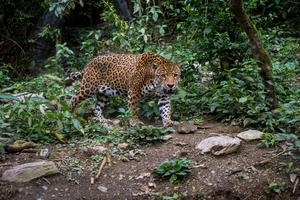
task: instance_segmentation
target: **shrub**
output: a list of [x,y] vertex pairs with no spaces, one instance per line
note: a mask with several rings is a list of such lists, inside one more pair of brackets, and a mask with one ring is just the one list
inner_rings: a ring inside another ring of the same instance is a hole
[[168,138],[165,137],[165,135],[173,130],[172,128],[158,127],[150,125],[148,126],[142,125],[138,125],[128,130],[125,134],[125,139],[132,142],[132,143],[139,144],[146,144],[150,143],[166,141]]
[[167,177],[172,183],[176,182],[180,180],[189,174],[190,172],[192,161],[185,158],[178,158],[174,160],[166,160],[156,167],[154,168],[153,172],[161,176],[162,177]]

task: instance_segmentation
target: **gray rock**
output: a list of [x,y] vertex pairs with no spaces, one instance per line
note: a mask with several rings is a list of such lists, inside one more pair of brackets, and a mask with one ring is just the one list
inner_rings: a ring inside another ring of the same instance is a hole
[[3,174],[1,178],[2,181],[15,182],[27,182],[37,178],[45,176],[59,173],[58,169],[54,163],[55,162],[49,161],[37,161],[39,162],[35,162],[23,164],[15,166],[10,169],[6,170]]
[[43,148],[45,149],[41,149],[39,153],[39,157],[44,158],[42,159],[48,158],[50,154],[50,150],[47,148]]
[[198,130],[198,127],[192,123],[190,122],[182,122],[177,126],[176,131],[180,134],[187,134],[192,133]]
[[200,150],[202,154],[211,152],[212,154],[217,155],[227,154],[235,152],[239,148],[241,140],[237,138],[233,138],[228,136],[212,136],[214,137],[210,137],[203,140],[198,144],[196,145],[196,149],[198,149]]
[[263,134],[263,132],[256,130],[247,130],[249,131],[245,131],[238,134],[237,137],[238,137],[244,140],[248,141],[257,140],[261,138]]
[[102,192],[106,193],[108,190],[108,188],[103,186],[98,186],[97,189]]
[[163,135],[162,138],[164,141],[167,141],[173,138],[173,136],[169,134],[170,135]]

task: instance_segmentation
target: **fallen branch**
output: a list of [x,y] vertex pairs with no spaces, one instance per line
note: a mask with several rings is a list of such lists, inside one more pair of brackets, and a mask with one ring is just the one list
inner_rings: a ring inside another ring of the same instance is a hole
[[20,152],[25,153],[36,153],[40,151],[40,149],[30,148],[26,149],[24,149]]
[[111,166],[112,164],[111,160],[111,156],[108,150],[106,153],[106,154],[108,165]]
[[263,165],[270,162],[275,158],[287,152],[287,150],[285,150],[268,159],[258,162],[253,164],[253,166]]
[[98,179],[101,174],[103,168],[107,161],[107,157],[105,156],[103,159],[98,171],[97,175],[96,175],[95,179]]
[[51,184],[49,180],[44,177],[41,178],[50,185]]
[[293,187],[293,195],[296,191],[297,185],[298,185],[299,179],[297,178]]

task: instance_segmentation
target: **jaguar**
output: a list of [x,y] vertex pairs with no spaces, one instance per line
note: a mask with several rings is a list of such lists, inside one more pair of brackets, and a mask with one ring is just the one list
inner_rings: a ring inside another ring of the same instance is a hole
[[[172,62],[159,55],[149,52],[139,54],[120,54],[100,55],[92,59],[84,68],[81,72],[71,72],[67,69],[67,82],[72,82],[81,79],[80,86],[80,90],[71,98],[70,103],[71,110],[73,111],[79,102],[90,97],[96,97],[95,113],[96,117],[100,122],[107,123],[111,121],[103,117],[103,110],[110,96],[126,96],[128,99],[128,107],[132,114],[130,121],[130,125],[133,126],[139,122],[137,113],[138,109],[138,104],[141,97],[151,95],[157,97],[159,110],[162,120],[163,126],[170,126],[174,123],[171,119],[171,105],[170,98],[173,93],[177,90],[180,79],[181,71],[180,65]],[[66,60],[61,63],[67,68]]]

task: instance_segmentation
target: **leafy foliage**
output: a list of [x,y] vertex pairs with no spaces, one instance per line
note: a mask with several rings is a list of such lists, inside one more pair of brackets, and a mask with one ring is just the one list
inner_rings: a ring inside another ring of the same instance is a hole
[[83,133],[83,129],[79,120],[81,120],[69,112],[69,107],[65,101],[56,102],[52,102],[42,97],[29,97],[22,100],[14,100],[15,102],[1,106],[0,118],[7,126],[1,128],[5,131],[10,132],[14,132],[21,135],[25,134],[25,138],[29,139],[33,141],[50,141],[55,138],[60,141],[64,141],[64,135],[68,135],[78,131]]
[[157,142],[162,142],[167,140],[168,138],[165,137],[165,135],[173,130],[172,128],[158,127],[150,125],[148,126],[142,125],[138,125],[134,127],[130,129],[129,129],[124,138],[136,144],[145,144]]
[[277,193],[281,193],[285,188],[285,184],[284,182],[272,181],[270,182],[269,182],[268,186],[271,191]]
[[276,136],[276,135],[269,133],[263,133],[261,140],[259,145],[265,147],[269,148],[272,147],[276,146],[278,143],[279,142]]
[[191,167],[192,161],[189,160],[185,158],[178,158],[174,160],[166,160],[163,162],[158,166],[153,169],[153,172],[161,176],[162,177],[167,177],[173,183],[177,182],[186,176],[187,176],[190,171]]

